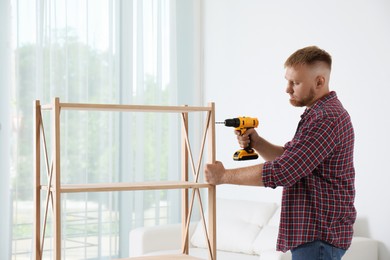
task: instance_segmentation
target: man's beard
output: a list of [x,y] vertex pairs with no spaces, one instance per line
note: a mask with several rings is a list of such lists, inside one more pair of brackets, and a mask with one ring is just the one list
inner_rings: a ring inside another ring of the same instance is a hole
[[306,106],[311,105],[314,103],[315,99],[315,94],[313,89],[311,88],[309,92],[308,96],[304,97],[302,100],[290,99],[290,102],[293,106],[298,107],[302,107]]

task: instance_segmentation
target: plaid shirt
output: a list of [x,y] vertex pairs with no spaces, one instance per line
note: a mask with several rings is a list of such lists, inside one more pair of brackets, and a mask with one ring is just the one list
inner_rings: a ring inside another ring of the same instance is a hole
[[263,167],[263,181],[265,186],[273,188],[283,186],[282,206],[277,244],[277,250],[285,252],[302,244],[316,240],[322,240],[342,249],[349,249],[353,233],[353,226],[356,216],[354,204],[355,189],[354,185],[355,173],[353,161],[354,139],[354,132],[350,117],[338,99],[335,92],[330,92],[330,94],[318,101],[309,109],[305,110],[293,139],[284,146],[285,152],[273,161],[266,162]]

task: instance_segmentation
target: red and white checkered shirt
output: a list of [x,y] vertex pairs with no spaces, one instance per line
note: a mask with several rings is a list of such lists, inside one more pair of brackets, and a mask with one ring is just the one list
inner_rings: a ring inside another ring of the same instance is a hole
[[330,92],[330,94],[318,101],[310,108],[305,110],[293,139],[284,145],[285,151],[281,156],[272,161],[266,162],[263,167],[263,181],[265,186],[273,188],[280,186],[284,187],[283,191],[281,216],[277,244],[277,250],[285,252],[302,244],[316,240],[322,240],[342,249],[348,249],[351,243],[356,212],[354,205],[355,189],[354,185],[355,173],[353,161],[354,141],[354,132],[350,117],[338,99],[335,92]]

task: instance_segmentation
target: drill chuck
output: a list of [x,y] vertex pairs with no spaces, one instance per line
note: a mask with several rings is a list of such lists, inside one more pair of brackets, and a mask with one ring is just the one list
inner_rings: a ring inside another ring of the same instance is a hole
[[240,126],[240,119],[238,118],[235,118],[231,119],[226,119],[224,122],[225,126],[230,127],[235,127],[235,128]]

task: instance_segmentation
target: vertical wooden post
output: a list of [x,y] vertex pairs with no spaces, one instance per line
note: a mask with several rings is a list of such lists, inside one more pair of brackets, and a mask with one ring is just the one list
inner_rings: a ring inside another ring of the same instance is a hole
[[40,128],[42,118],[41,117],[41,108],[39,100],[35,100],[34,105],[34,227],[33,250],[34,254],[33,258],[37,260],[42,258],[42,253],[40,248],[41,242],[40,238],[41,228],[40,222],[41,220],[41,204],[40,206],[41,199],[40,192],[41,192],[40,173],[41,164],[40,166],[41,159],[40,156],[41,155],[40,146],[41,141],[40,140],[41,133]]
[[[211,184],[208,190],[208,210],[209,232],[209,236],[212,254],[211,260],[216,260],[216,231],[216,186]],[[208,136],[208,163],[215,163],[216,159],[216,152],[215,129],[215,103],[208,103],[211,108],[211,113],[209,125]]]
[[54,196],[53,197],[53,239],[54,237],[53,246],[53,253],[54,259],[59,260],[61,259],[61,200],[60,185],[61,181],[60,174],[60,104],[58,96],[53,102],[53,108],[52,112],[53,120],[52,118],[53,126],[52,140],[53,146],[53,171],[53,184],[50,188]]
[[[189,252],[189,239],[188,232],[186,232],[186,224],[189,212],[189,206],[188,197],[189,197],[188,193],[188,189],[183,189],[182,192],[182,244],[183,254],[188,254]],[[182,162],[182,181],[187,181],[189,180],[188,175],[189,175],[188,164],[188,153],[186,141],[186,137],[188,134],[188,113],[183,113],[182,120],[186,120],[183,122],[182,131],[182,142],[181,146]]]

